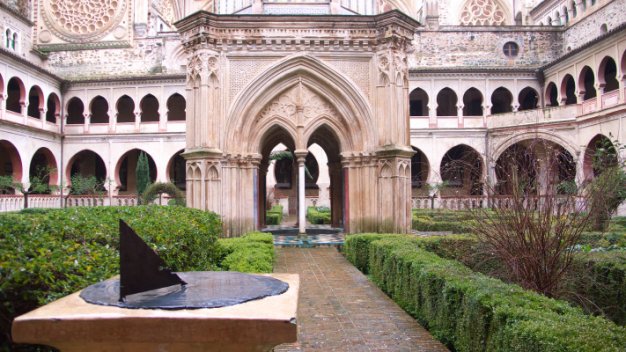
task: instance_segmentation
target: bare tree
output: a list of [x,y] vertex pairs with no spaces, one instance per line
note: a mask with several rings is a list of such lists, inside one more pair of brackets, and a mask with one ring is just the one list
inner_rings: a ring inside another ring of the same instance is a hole
[[575,247],[591,219],[589,204],[593,193],[605,191],[607,185],[591,182],[586,187],[577,189],[574,181],[575,165],[570,154],[561,147],[545,140],[537,139],[513,147],[502,155],[496,164],[497,182],[492,185],[486,184],[486,191],[491,201],[491,208],[473,208],[472,212],[476,221],[472,231],[477,235],[486,256],[494,258],[501,266],[501,274],[524,287],[552,297],[558,294],[565,274],[571,266]]

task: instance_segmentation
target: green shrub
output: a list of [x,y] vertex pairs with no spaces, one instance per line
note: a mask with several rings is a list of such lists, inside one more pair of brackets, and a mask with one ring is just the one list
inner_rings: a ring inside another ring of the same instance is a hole
[[442,258],[421,248],[420,239],[413,236],[354,235],[347,237],[345,248],[348,259],[358,267],[366,267],[373,281],[410,314],[427,327],[432,334],[457,351],[623,351],[626,347],[626,330],[604,319],[585,315],[580,309],[569,306],[566,302],[554,300],[473,271],[458,262]]
[[273,235],[259,232],[253,232],[237,238],[220,239],[218,242],[222,248],[222,259],[220,265],[223,270],[230,271],[261,273],[272,273],[275,253],[274,255]]
[[471,213],[467,211],[434,210],[433,210],[413,209],[412,216],[412,228],[417,231],[434,232],[439,232],[441,231],[457,233],[466,233],[470,231],[475,220],[471,219]]
[[14,317],[92,284],[119,273],[119,219],[126,221],[150,246],[156,250],[170,268],[176,271],[216,270],[219,257],[217,237],[221,230],[221,222],[216,214],[183,207],[140,206],[136,207],[107,207],[55,209],[0,214],[0,306],[0,327],[3,334],[0,349],[7,346],[11,322]]
[[282,221],[283,213],[283,207],[280,205],[276,205],[266,212],[266,224],[269,225],[280,225]]
[[569,295],[568,298],[574,302],[583,306],[585,310],[595,314],[601,314],[621,325],[626,325],[626,251],[611,251],[609,252],[600,252],[582,253],[575,256],[571,272],[567,278],[575,295]]
[[306,219],[312,224],[331,224],[331,217],[330,208],[326,207],[319,207],[309,206],[307,209]]

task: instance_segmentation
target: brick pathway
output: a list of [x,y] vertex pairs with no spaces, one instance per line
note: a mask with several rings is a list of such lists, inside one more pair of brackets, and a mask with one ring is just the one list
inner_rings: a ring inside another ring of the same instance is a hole
[[428,332],[399,307],[352,265],[334,248],[276,248],[277,254],[276,272],[299,273],[301,282],[298,317],[298,340],[296,344],[282,345],[274,349],[275,352],[300,351],[448,351],[445,347],[431,336]]

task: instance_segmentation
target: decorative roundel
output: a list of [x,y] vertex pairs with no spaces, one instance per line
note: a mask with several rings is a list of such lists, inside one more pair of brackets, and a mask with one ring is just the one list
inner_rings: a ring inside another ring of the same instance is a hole
[[99,38],[107,34],[121,22],[127,6],[127,0],[45,0],[43,14],[47,25],[55,34],[61,38],[71,42],[85,42]]

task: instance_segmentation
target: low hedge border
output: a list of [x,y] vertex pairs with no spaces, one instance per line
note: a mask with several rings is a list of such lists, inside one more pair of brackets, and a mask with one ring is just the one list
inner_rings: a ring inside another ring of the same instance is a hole
[[266,212],[266,224],[269,225],[280,225],[282,221],[283,213],[283,207],[280,205],[276,205]]
[[434,336],[457,351],[614,351],[624,351],[626,347],[626,330],[605,319],[586,315],[580,309],[572,307],[564,301],[557,301],[475,272],[458,262],[442,258],[421,248],[416,237],[400,235],[365,235],[348,235],[344,248],[348,259],[361,270],[370,274],[373,281],[406,311],[427,327]]
[[313,206],[309,206],[307,209],[306,217],[308,221],[312,224],[331,224],[331,214],[329,208],[320,208]]
[[222,249],[222,258],[220,262],[220,267],[226,271],[234,271],[256,273],[272,273],[275,255],[272,235],[267,233],[253,232],[238,238],[231,238],[219,239],[218,242]]

